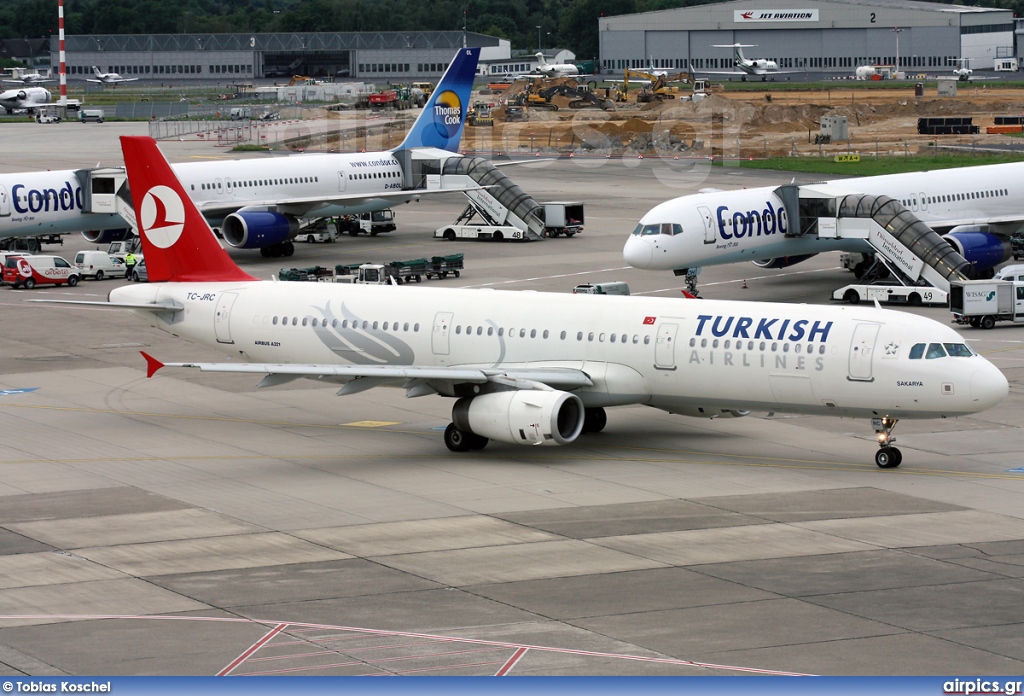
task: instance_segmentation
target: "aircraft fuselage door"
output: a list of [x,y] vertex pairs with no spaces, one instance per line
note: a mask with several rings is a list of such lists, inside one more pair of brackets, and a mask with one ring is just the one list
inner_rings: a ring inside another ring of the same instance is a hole
[[918,211],[918,198],[916,193],[912,193],[910,197],[911,207],[912,211]]
[[704,240],[705,244],[716,243],[716,229],[713,217],[709,208],[703,206],[699,206],[697,208],[701,215],[703,221],[705,234]]
[[875,342],[881,325],[872,323],[859,323],[855,328],[850,348],[848,380],[853,381],[874,381],[872,367]]
[[6,216],[10,216],[11,212],[11,204],[6,187],[4,185],[0,185],[0,217]]
[[658,326],[655,349],[655,368],[661,370],[676,370],[675,357],[675,345],[678,328],[678,323],[662,323]]
[[339,183],[339,192],[344,192],[346,189],[346,182],[347,174],[343,171],[338,171]]
[[232,178],[225,178],[226,194],[229,198],[234,196],[234,189],[232,183]]
[[920,207],[922,211],[926,211],[928,208],[927,204],[928,200],[923,191],[919,194],[920,198]]
[[230,318],[233,305],[237,299],[238,294],[233,292],[225,292],[220,294],[215,310],[215,333],[217,342],[230,344],[235,342],[231,338],[230,323]]
[[435,318],[432,330],[431,342],[434,355],[448,355],[450,350],[449,345],[449,339],[452,320],[453,316],[453,312],[438,312],[435,316]]

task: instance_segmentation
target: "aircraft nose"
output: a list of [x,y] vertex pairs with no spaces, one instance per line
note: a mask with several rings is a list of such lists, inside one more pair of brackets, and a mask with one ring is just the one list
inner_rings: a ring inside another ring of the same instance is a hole
[[637,236],[631,236],[626,242],[623,252],[623,257],[626,263],[633,267],[643,269],[649,268],[653,260],[654,251],[653,246],[648,240]]
[[985,364],[974,372],[971,378],[971,393],[972,399],[978,406],[980,410],[991,408],[1005,399],[1009,392],[1008,381],[1001,371],[994,365],[985,360]]

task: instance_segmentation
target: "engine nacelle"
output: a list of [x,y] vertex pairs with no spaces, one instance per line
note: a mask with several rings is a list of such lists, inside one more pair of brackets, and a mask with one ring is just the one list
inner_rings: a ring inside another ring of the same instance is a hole
[[299,220],[293,216],[269,211],[249,211],[243,210],[231,214],[225,217],[221,229],[224,241],[234,248],[247,249],[255,249],[267,247],[291,240],[299,231]]
[[749,415],[750,410],[727,409],[699,407],[690,407],[688,408],[671,410],[672,414],[690,417],[715,419],[716,418],[739,418]]
[[533,445],[560,445],[572,443],[582,432],[584,421],[584,406],[577,395],[561,391],[521,390],[500,392],[459,399],[453,408],[452,419],[456,427],[496,441],[514,444]]
[[92,230],[82,232],[83,237],[90,243],[108,244],[115,241],[121,241],[129,238],[133,236],[130,229],[126,228],[122,229],[100,230]]
[[1012,246],[1009,239],[1004,239],[991,233],[989,226],[964,226],[956,227],[942,238],[971,264],[975,274],[990,270],[1012,256]]
[[780,257],[764,259],[752,261],[753,264],[761,268],[770,269],[779,269],[794,265],[813,257],[817,254],[810,254],[806,255],[801,255]]

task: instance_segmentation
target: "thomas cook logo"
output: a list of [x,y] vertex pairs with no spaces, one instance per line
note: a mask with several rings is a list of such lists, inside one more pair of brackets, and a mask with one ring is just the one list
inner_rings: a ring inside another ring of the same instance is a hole
[[175,191],[166,186],[158,185],[150,189],[144,197],[141,208],[142,220],[140,221],[142,230],[148,240],[157,247],[166,249],[174,245],[181,235],[184,227],[185,215],[183,203]]
[[458,133],[462,125],[463,107],[459,97],[454,91],[446,90],[436,97],[433,107],[433,121],[439,135],[448,138],[454,138]]

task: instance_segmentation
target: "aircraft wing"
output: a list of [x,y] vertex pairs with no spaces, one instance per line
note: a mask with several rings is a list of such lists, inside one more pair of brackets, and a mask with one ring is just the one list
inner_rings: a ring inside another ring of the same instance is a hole
[[95,79],[87,78],[85,81],[102,84],[104,83],[104,81],[99,79]]
[[472,188],[414,189],[352,194],[340,194],[326,198],[322,197],[312,198],[293,198],[289,197],[271,198],[259,201],[246,201],[244,206],[228,200],[211,201],[199,205],[200,212],[206,215],[228,214],[246,208],[277,207],[279,211],[299,216],[306,216],[320,208],[337,205],[354,207],[372,201],[387,201],[395,205],[406,203],[425,195],[444,193],[462,193],[466,191],[478,189],[483,187]]
[[[401,385],[415,381],[421,384],[433,381],[482,384],[492,382],[516,388],[535,389],[539,384],[568,389],[593,385],[591,378],[582,370],[570,368],[544,367],[497,368],[479,367],[435,367],[404,365],[275,364],[257,363],[164,363],[143,352],[147,362],[147,376],[151,377],[162,367],[180,367],[195,368],[207,372],[267,375],[258,386],[274,386],[301,378],[310,378],[352,380],[342,389],[341,394],[352,393],[388,383]],[[367,381],[357,384],[357,379]]]

